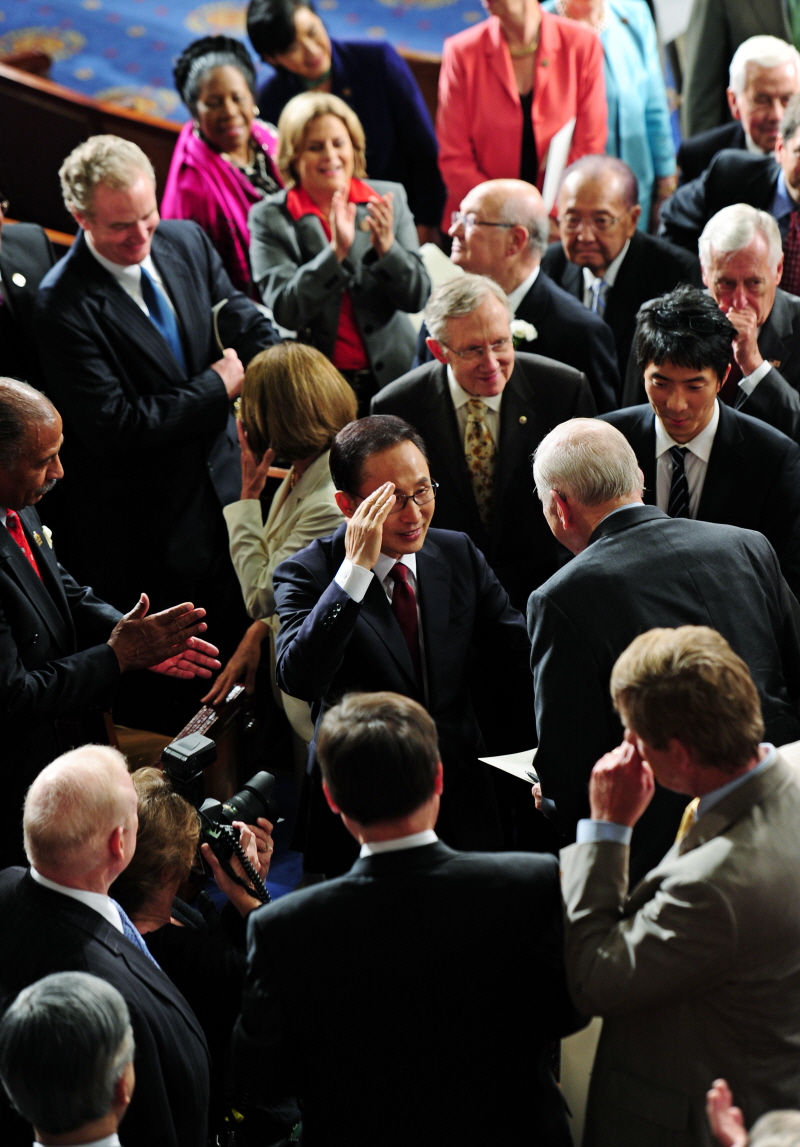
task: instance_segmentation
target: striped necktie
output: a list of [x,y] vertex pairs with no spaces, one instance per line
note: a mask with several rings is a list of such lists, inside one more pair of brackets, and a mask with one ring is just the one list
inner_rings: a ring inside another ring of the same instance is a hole
[[607,297],[610,286],[604,279],[599,280],[595,279],[591,285],[592,298],[590,310],[600,317],[604,317],[607,301]]
[[685,470],[685,463],[686,447],[674,446],[669,451],[673,464],[669,500],[667,512],[670,517],[677,518],[690,518],[688,483]]
[[187,368],[178,325],[175,315],[163,291],[144,267],[141,267],[141,288],[143,298],[148,310],[150,320],[166,341],[185,375]]
[[112,899],[112,901],[118,910],[123,931],[124,936],[148,958],[156,967],[160,968],[160,966],[155,958],[152,954],[143,938],[123,908],[117,901]]

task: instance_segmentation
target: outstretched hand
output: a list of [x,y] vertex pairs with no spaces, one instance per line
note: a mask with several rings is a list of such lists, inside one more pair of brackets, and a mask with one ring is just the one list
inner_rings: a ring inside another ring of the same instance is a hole
[[394,483],[384,483],[363,500],[348,519],[345,538],[345,556],[354,564],[371,570],[377,562],[381,549],[384,522],[395,505]]
[[220,668],[221,664],[217,657],[219,650],[210,643],[198,638],[190,638],[189,647],[183,652],[165,660],[158,664],[149,667],[150,671],[184,680],[196,678],[210,678],[214,672]]
[[237,434],[241,450],[241,463],[242,477],[241,500],[259,499],[269,475],[269,469],[275,459],[275,452],[271,449],[266,450],[260,462],[258,462],[249,444],[246,431],[240,419],[236,419]]
[[[149,598],[143,593],[134,608],[117,623],[108,640],[118,659],[121,671],[157,667],[170,661],[177,670],[181,654],[187,666],[173,675],[179,676],[183,672],[195,675],[194,667],[208,669],[202,658],[215,656],[218,650],[207,642],[193,640],[208,629],[203,619],[206,611],[201,608],[195,609],[192,603],[184,603],[149,616]],[[194,656],[185,657],[188,652]]]
[[749,1139],[745,1126],[742,1111],[733,1105],[733,1096],[725,1079],[716,1079],[706,1095],[706,1112],[713,1135],[723,1147],[747,1147]]

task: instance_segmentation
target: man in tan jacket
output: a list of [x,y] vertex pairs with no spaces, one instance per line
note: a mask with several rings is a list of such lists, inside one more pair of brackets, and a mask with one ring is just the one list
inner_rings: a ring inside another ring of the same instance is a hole
[[[764,730],[758,697],[747,667],[717,632],[700,626],[653,630],[636,638],[614,665],[611,693],[627,731],[624,743],[597,762],[590,783],[591,820],[580,821],[576,843],[561,852],[563,893],[567,912],[567,969],[572,998],[580,1011],[605,1017],[591,1084],[584,1147],[709,1147],[713,1143],[704,1112],[706,1090],[718,1076],[728,1080],[749,1125],[767,1110],[797,1106],[800,1089],[800,788],[795,770],[769,745],[759,744]],[[674,847],[626,898],[630,831],[652,798],[655,780],[692,799]]]

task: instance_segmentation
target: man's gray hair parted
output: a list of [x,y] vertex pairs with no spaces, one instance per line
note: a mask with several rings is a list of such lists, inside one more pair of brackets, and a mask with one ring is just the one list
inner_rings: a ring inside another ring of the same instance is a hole
[[623,435],[613,425],[590,418],[575,418],[554,428],[540,443],[534,455],[534,478],[539,498],[544,503],[552,490],[585,506],[597,506],[631,495],[642,494],[642,480],[635,453]]
[[776,267],[782,255],[782,243],[779,228],[773,216],[748,204],[739,203],[725,207],[709,219],[699,239],[699,251],[701,264],[706,269],[711,268],[714,253],[727,254],[740,251],[752,242],[757,233],[761,233],[767,242],[770,266]]
[[489,295],[493,295],[505,308],[510,322],[513,315],[506,296],[501,287],[486,275],[466,274],[446,281],[435,288],[424,311],[425,322],[432,338],[439,342],[446,342],[446,325],[449,319],[466,316],[473,313]]
[[100,135],[91,137],[74,149],[64,161],[59,172],[64,203],[68,211],[91,215],[93,194],[97,186],[103,184],[115,190],[129,189],[142,173],[151,180],[155,188],[156,181],[154,169],[146,154],[134,143],[113,135]]

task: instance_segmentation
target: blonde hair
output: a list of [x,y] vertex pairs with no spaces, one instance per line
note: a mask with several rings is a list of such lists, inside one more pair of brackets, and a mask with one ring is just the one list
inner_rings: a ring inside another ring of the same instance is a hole
[[363,127],[355,112],[342,100],[336,96],[327,93],[307,92],[295,96],[286,104],[279,118],[278,127],[279,138],[278,167],[287,189],[294,187],[298,182],[295,164],[304,147],[308,131],[314,120],[328,114],[332,115],[342,121],[350,137],[354,152],[354,175],[357,179],[366,177],[366,145]]
[[748,763],[756,755],[764,730],[759,697],[747,666],[719,633],[709,627],[687,625],[672,629],[658,627],[638,636],[619,657],[612,671],[610,685],[614,705],[627,727],[656,749],[666,749],[672,737],[695,750],[701,763],[731,773]]
[[265,349],[252,359],[246,371],[241,402],[241,417],[251,448],[260,457],[270,447],[279,458],[293,462],[328,449],[337,433],[357,417],[357,399],[352,388],[319,350],[301,343],[288,342]]
[[134,143],[113,135],[100,135],[91,137],[76,147],[64,161],[59,171],[63,199],[68,212],[78,212],[91,216],[94,191],[101,184],[115,190],[123,190],[132,186],[140,174],[144,174],[156,187],[156,179],[154,169],[147,155]]

